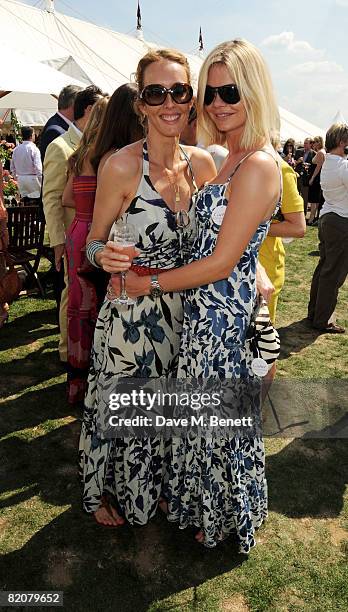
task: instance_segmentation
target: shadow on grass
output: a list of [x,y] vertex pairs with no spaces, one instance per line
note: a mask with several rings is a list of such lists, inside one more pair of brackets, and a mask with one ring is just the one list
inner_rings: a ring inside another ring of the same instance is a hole
[[284,360],[291,356],[291,354],[300,352],[304,348],[313,344],[321,333],[321,332],[310,327],[306,318],[300,320],[283,327],[279,327],[278,330],[280,338],[281,346],[279,361]]
[[[4,556],[0,564],[0,572],[4,580],[3,589],[59,589],[65,591],[65,607],[70,610],[100,610],[145,611],[153,601],[201,584],[240,565],[245,558],[238,554],[237,545],[232,538],[213,550],[207,550],[195,542],[193,530],[180,531],[177,526],[169,524],[163,515],[159,515],[145,527],[133,528],[127,525],[117,529],[109,529],[98,526],[91,517],[83,513],[81,507],[81,491],[77,475],[76,462],[80,423],[75,421],[33,439],[13,437],[3,440],[0,446],[2,457],[1,479],[6,496],[1,507],[10,509],[15,537],[19,528],[17,516],[26,515],[26,529],[29,533],[35,531],[35,523],[40,525],[40,517],[35,516],[36,507],[45,514],[51,505],[56,507],[70,505],[70,509],[51,520],[50,515],[43,514],[41,522],[50,521],[43,528],[39,529],[23,547]],[[35,394],[39,416],[38,421],[43,420],[45,403],[47,413],[51,412],[46,391]],[[27,426],[35,420],[32,415],[25,420]],[[22,411],[23,403],[14,410]],[[25,510],[17,507],[21,503],[25,505]]]
[[[55,313],[53,309],[37,311],[20,316],[11,321],[11,309],[10,312],[10,321],[1,329],[1,350],[13,349],[30,344],[45,337],[51,336],[57,334],[58,330],[55,317]],[[54,328],[48,329],[44,326],[50,325],[56,326]]]
[[[10,399],[2,403],[0,417],[0,431],[2,436],[6,436],[11,433],[22,430],[36,427],[49,420],[60,419],[71,415],[74,410],[66,401],[66,382],[51,385],[40,391],[31,391],[24,393],[18,398]],[[47,381],[47,374],[44,379]]]
[[52,340],[40,345],[37,349],[32,351],[19,359],[15,359],[6,363],[1,363],[0,398],[4,398],[8,396],[20,393],[30,387],[46,383],[48,384],[51,379],[60,376],[66,372],[65,368],[60,362],[57,348],[57,342]]
[[[316,432],[317,439],[297,438],[278,453],[267,457],[266,464],[266,472],[269,491],[269,509],[276,512],[292,518],[306,517],[319,518],[337,517],[343,509],[345,488],[348,481],[348,447],[346,439],[320,439],[320,432]],[[324,438],[325,430],[321,433]]]
[[1,563],[5,589],[32,589],[63,590],[65,594],[65,607],[69,610],[100,610],[145,611],[153,601],[162,599],[186,589],[199,586],[207,580],[228,572],[242,564],[243,560],[234,546],[227,542],[213,550],[204,549],[194,541],[192,532],[182,532],[167,523],[164,518],[158,517],[145,527],[139,528],[122,527],[115,530],[99,528],[90,517],[81,515],[80,508],[76,505],[43,528],[20,550],[6,555]]
[[[40,590],[63,590],[65,594],[65,607],[70,610],[115,610],[145,612],[154,601],[163,599],[188,588],[196,587],[208,580],[238,567],[245,557],[238,555],[236,543],[231,538],[212,550],[205,549],[194,541],[193,530],[180,531],[176,525],[169,524],[163,515],[159,515],[145,527],[136,528],[126,525],[116,529],[107,529],[99,526],[81,510],[81,491],[77,475],[76,462],[80,423],[75,421],[34,438],[12,437],[3,440],[0,446],[2,457],[1,482],[7,494],[1,506],[12,509],[14,537],[20,528],[17,516],[26,516],[26,532],[34,534],[22,547],[4,556],[0,564],[0,573],[4,579],[3,589]],[[345,440],[300,440],[294,441],[277,454],[268,457],[267,468],[271,510],[289,517],[337,517],[342,508],[346,475],[343,468],[348,462],[348,449]],[[9,402],[9,410],[4,419],[14,421],[13,429],[33,426],[48,419],[66,416],[71,410],[63,401],[64,385],[60,384]],[[67,505],[71,507],[52,519],[48,509],[55,507],[54,511]]]

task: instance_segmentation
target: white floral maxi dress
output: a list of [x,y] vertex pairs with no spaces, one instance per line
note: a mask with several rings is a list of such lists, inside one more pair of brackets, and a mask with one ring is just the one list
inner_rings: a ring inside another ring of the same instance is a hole
[[[87,512],[95,512],[99,507],[102,495],[107,492],[115,496],[119,510],[131,524],[143,525],[156,513],[163,478],[165,446],[162,436],[141,439],[131,438],[106,439],[101,433],[98,424],[106,388],[112,380],[125,376],[142,378],[176,375],[183,316],[183,294],[169,293],[156,300],[146,296],[139,299],[133,307],[118,306],[105,301],[100,311],[96,326],[79,449],[80,469],[84,487],[83,506]],[[193,198],[189,212],[190,224],[183,231],[177,228],[175,216],[152,185],[149,174],[149,164],[146,140],[143,149],[143,173],[136,196],[122,219],[137,227],[138,237],[137,246],[142,252],[133,263],[142,266],[161,269],[170,269],[183,265],[188,257],[195,234],[195,219]],[[195,186],[191,165],[186,155],[182,149],[189,167],[193,184]]]
[[[267,484],[265,478],[264,444],[261,437],[219,437],[213,433],[204,437],[192,434],[183,439],[173,438],[171,445],[171,459],[164,488],[164,494],[168,502],[168,521],[179,522],[179,527],[196,526],[203,530],[205,546],[212,547],[232,533],[237,535],[240,551],[246,553],[255,545],[254,532],[267,516]],[[185,294],[184,321],[177,378],[207,378],[211,377],[253,380],[253,374],[251,369],[252,353],[247,343],[246,337],[256,297],[256,267],[259,248],[268,231],[269,222],[260,224],[237,265],[228,278],[196,289],[187,290]],[[196,214],[197,234],[192,251],[192,260],[199,260],[211,254],[214,250],[227,201],[225,193],[228,184],[207,184],[196,200]],[[256,393],[256,401],[259,409],[260,395]],[[230,190],[233,195],[233,183]]]

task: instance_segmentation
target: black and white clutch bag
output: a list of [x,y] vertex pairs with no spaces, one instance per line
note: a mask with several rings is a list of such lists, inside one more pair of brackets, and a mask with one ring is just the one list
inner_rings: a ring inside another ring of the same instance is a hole
[[[254,371],[253,363],[257,361],[262,370],[262,363],[258,360],[265,362],[264,367],[268,371],[279,356],[280,350],[280,343],[279,334],[271,322],[267,303],[260,294],[255,307],[247,334],[247,338],[250,343],[250,347],[255,361],[251,364]],[[255,370],[256,375],[260,372]],[[256,369],[257,370],[257,362],[256,365]]]

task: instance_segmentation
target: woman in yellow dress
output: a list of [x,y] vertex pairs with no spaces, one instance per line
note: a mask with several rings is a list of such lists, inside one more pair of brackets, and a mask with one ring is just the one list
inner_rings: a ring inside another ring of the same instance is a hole
[[[271,224],[267,236],[261,246],[259,253],[259,261],[265,269],[268,276],[273,284],[275,289],[268,302],[268,306],[272,323],[275,324],[276,312],[278,298],[285,281],[285,250],[283,244],[282,238],[300,238],[304,237],[306,229],[303,200],[298,191],[297,186],[297,176],[295,172],[289,164],[282,160],[281,165],[283,184],[283,189],[281,205],[281,220],[275,219]],[[271,142],[277,151],[278,147],[276,142]]]

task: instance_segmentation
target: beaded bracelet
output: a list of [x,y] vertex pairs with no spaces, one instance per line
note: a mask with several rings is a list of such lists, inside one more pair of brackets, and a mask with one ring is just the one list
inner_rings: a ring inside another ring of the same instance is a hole
[[86,255],[91,264],[98,268],[102,267],[96,262],[95,257],[96,253],[104,248],[105,244],[105,242],[100,240],[92,240],[87,244],[86,249]]

